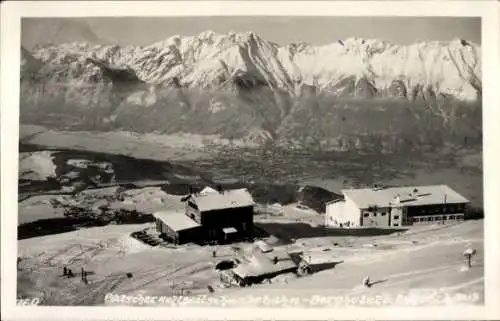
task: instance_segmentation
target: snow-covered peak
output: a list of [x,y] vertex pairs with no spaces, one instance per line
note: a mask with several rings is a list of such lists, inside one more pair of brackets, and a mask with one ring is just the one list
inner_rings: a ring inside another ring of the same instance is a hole
[[270,88],[294,94],[302,84],[312,85],[322,90],[342,94],[356,94],[358,86],[369,86],[372,94],[386,96],[396,81],[407,95],[425,88],[437,94],[446,94],[460,99],[471,100],[479,98],[481,87],[481,49],[479,45],[462,39],[455,39],[449,42],[437,41],[415,43],[410,45],[398,45],[377,39],[350,38],[334,41],[330,44],[315,46],[302,42],[294,42],[280,46],[264,39],[253,32],[230,32],[223,34],[208,30],[193,36],[175,35],[146,47],[107,45],[94,45],[77,42],[45,46],[35,51],[33,57],[58,69],[65,68],[79,69],[71,74],[73,78],[94,79],[83,74],[91,72],[90,66],[81,63],[81,57],[91,57],[115,68],[126,67],[132,68],[141,80],[153,84],[169,84],[174,80],[184,87],[221,88],[242,77]]

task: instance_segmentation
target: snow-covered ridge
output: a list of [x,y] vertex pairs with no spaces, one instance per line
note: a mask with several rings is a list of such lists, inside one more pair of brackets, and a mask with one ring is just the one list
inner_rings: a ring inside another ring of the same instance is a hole
[[95,64],[89,63],[88,58],[103,62],[111,67],[121,69],[128,66],[143,82],[158,85],[176,82],[184,87],[199,88],[222,88],[237,77],[250,77],[254,83],[263,84],[273,89],[295,94],[304,84],[313,85],[323,91],[329,91],[343,95],[355,95],[404,96],[411,98],[421,92],[431,92],[436,96],[440,94],[463,100],[477,100],[481,93],[481,49],[479,45],[459,39],[448,42],[422,42],[404,46],[375,39],[350,38],[322,46],[314,46],[304,43],[292,43],[282,46],[264,39],[252,32],[220,34],[211,31],[207,31],[195,36],[183,37],[177,35],[145,47],[136,46],[94,45],[83,43],[67,43],[36,48],[31,55],[45,64],[40,72],[48,82],[78,82],[90,83],[102,81],[102,76]]

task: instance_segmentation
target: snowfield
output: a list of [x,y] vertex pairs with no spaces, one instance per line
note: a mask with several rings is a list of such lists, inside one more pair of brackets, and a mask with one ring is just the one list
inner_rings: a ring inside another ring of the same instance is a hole
[[19,158],[19,163],[20,179],[31,180],[37,180],[42,181],[50,177],[55,177],[56,173],[55,171],[56,167],[53,163],[52,156],[50,151],[39,151],[41,152],[25,153],[20,153]]
[[28,223],[43,219],[60,218],[64,217],[64,210],[60,208],[54,208],[51,203],[51,200],[55,198],[54,196],[34,196],[23,201],[19,203],[18,209],[18,224]]
[[[319,250],[330,248],[329,252],[343,261],[334,268],[303,277],[283,275],[265,283],[244,288],[222,288],[214,264],[223,259],[238,257],[233,247],[238,246],[245,253],[252,244],[234,244],[217,247],[217,258],[212,258],[210,246],[184,245],[176,249],[160,247],[151,248],[130,237],[130,233],[148,227],[152,224],[130,225],[111,225],[19,241],[20,271],[18,277],[19,295],[41,295],[43,304],[80,305],[92,305],[115,304],[105,301],[106,294],[137,296],[204,295],[217,299],[223,297],[231,298],[236,301],[247,296],[290,297],[302,298],[301,305],[307,305],[311,296],[349,297],[353,300],[363,295],[368,296],[380,295],[386,299],[386,304],[416,304],[418,290],[427,292],[427,297],[420,298],[428,304],[483,303],[484,280],[483,249],[482,237],[483,233],[482,221],[469,221],[455,225],[419,227],[401,234],[375,237],[327,237],[296,240],[294,244],[278,245],[275,249],[296,250],[300,249]],[[469,243],[478,250],[471,270],[463,271],[463,249]],[[63,264],[78,274],[82,268],[90,272],[88,285],[84,285],[78,277],[70,279],[61,277]],[[368,276],[375,284],[369,289],[359,287],[364,276]],[[408,302],[391,302],[402,294]],[[332,246],[333,240],[337,243],[348,242],[348,246]],[[469,298],[467,302],[460,302],[459,293],[464,297]],[[246,303],[252,305],[264,304],[255,301]],[[433,295],[442,299],[437,301],[430,299]],[[362,246],[369,243],[378,245],[373,247]],[[208,285],[215,289],[214,293],[210,293]],[[131,278],[126,278],[126,273],[133,273]]]

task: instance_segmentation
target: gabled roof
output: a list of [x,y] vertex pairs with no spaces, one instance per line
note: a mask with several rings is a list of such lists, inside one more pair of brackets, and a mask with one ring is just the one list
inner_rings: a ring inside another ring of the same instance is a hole
[[198,207],[200,211],[208,211],[220,209],[237,208],[252,206],[255,204],[253,198],[247,189],[235,189],[233,190],[226,190],[222,192],[211,193],[201,194],[192,194],[190,197],[194,200]]
[[[354,202],[358,208],[365,209],[372,206],[383,207],[406,206],[416,206],[440,204],[453,204],[468,203],[469,201],[465,198],[446,185],[433,185],[429,186],[413,186],[399,187],[377,188],[350,189],[342,190],[343,195]],[[399,196],[399,205],[396,200]]]
[[154,217],[160,220],[170,228],[175,231],[180,231],[195,228],[201,226],[182,212],[170,211],[161,211],[153,214]]
[[208,186],[206,187],[202,190],[201,189],[200,194],[207,194],[214,193],[218,193],[218,191]]

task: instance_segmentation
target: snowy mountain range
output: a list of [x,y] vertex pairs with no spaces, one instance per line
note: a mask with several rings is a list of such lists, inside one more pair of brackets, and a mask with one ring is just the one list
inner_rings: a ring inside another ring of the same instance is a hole
[[174,36],[146,47],[93,44],[86,42],[75,42],[37,46],[30,52],[22,48],[21,71],[21,106],[62,105],[87,109],[103,107],[107,110],[106,121],[122,128],[134,127],[144,115],[143,108],[150,108],[140,131],[153,131],[161,127],[170,132],[195,130],[204,134],[232,133],[228,136],[248,136],[251,141],[265,141],[291,130],[303,117],[301,113],[317,113],[313,118],[320,118],[333,99],[351,99],[368,100],[387,99],[411,102],[420,101],[428,105],[436,105],[440,101],[480,102],[482,90],[481,73],[481,49],[479,45],[460,39],[447,42],[423,42],[405,46],[374,39],[349,38],[323,46],[313,46],[306,43],[292,43],[282,46],[264,39],[252,32],[220,34],[208,31],[189,37]]
[[68,43],[41,47],[32,52],[32,56],[48,66],[41,71],[44,81],[71,84],[87,84],[102,81],[103,72],[86,59],[90,58],[116,69],[130,69],[143,82],[156,85],[170,84],[175,81],[185,88],[225,88],[231,80],[240,79],[249,86],[264,86],[296,95],[302,85],[312,85],[323,91],[329,91],[339,95],[352,95],[368,97],[380,95],[395,96],[404,96],[410,99],[421,93],[429,92],[451,96],[461,100],[476,100],[481,90],[481,49],[479,45],[458,39],[447,43],[441,42],[416,43],[408,46],[394,45],[380,40],[352,38],[340,41],[324,46],[312,46],[305,43],[293,43],[283,46],[263,39],[252,32],[221,34],[208,31],[192,37],[174,36],[146,47],[131,46],[93,45],[86,43]]

